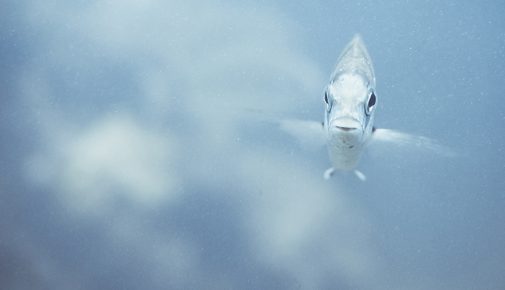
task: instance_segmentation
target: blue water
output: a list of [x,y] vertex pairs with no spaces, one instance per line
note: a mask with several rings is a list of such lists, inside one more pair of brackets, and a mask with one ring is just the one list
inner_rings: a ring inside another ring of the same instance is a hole
[[[0,6],[0,289],[505,289],[505,182],[503,178],[505,154],[503,91],[505,76],[505,5],[500,1],[390,1],[386,4],[371,4],[366,1],[205,1],[62,1],[3,1]],[[329,181],[322,180],[323,171],[330,165],[325,150],[306,150],[276,126],[278,119],[293,118],[321,121],[323,116],[323,89],[341,50],[356,32],[361,34],[374,62],[379,100],[375,126],[431,137],[459,154],[451,158],[412,148],[375,147],[366,151],[358,167],[369,178],[363,183],[351,174],[339,174]]]

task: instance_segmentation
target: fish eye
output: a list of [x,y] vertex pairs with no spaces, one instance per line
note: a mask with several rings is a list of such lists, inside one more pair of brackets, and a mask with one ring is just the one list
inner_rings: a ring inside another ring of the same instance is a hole
[[365,107],[365,112],[366,110],[367,115],[370,115],[374,108],[376,103],[376,97],[373,91],[369,96],[368,101]]

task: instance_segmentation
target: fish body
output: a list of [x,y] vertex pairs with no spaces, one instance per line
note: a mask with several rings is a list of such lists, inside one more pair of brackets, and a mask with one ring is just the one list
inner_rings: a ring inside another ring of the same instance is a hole
[[296,137],[302,143],[311,147],[315,144],[326,144],[331,166],[324,174],[325,179],[329,179],[336,171],[353,171],[360,180],[366,180],[365,175],[356,169],[363,151],[369,144],[381,142],[393,145],[427,149],[446,156],[454,156],[453,151],[424,136],[417,136],[388,129],[376,129],[374,125],[375,113],[378,101],[376,93],[376,80],[372,61],[362,39],[359,35],[355,35],[345,48],[338,59],[336,66],[324,91],[324,101],[325,105],[323,127],[319,122],[300,120],[280,120],[281,129]]
[[370,56],[360,36],[356,35],[346,47],[340,56],[334,71],[324,92],[325,111],[324,122],[324,129],[329,156],[334,170],[353,170],[357,165],[364,148],[372,135],[377,97],[375,93],[375,75]]

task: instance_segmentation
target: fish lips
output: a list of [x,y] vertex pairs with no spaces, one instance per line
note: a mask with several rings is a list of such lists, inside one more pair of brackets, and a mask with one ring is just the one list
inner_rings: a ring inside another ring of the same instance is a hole
[[361,123],[357,119],[351,118],[338,118],[330,121],[330,125],[328,129],[329,144],[333,147],[338,148],[343,152],[347,152],[348,150],[355,151],[360,149],[363,142],[364,131]]
[[360,139],[363,134],[363,127],[361,122],[355,118],[349,117],[340,117],[331,120],[328,127],[329,132],[333,135],[337,135],[346,136],[353,139]]

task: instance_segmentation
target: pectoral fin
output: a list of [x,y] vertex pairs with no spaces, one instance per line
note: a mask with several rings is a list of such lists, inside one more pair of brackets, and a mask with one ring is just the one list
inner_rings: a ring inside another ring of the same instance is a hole
[[360,180],[364,182],[365,180],[366,182],[366,178],[365,174],[358,170],[354,170],[354,173]]
[[374,127],[372,138],[372,143],[379,142],[384,142],[399,146],[409,146],[415,148],[427,150],[431,151],[443,156],[449,157],[453,157],[457,154],[453,150],[445,146],[440,144],[435,140],[422,136],[418,136],[405,133],[389,129],[375,129]]
[[335,168],[331,167],[326,170],[325,171],[323,175],[323,176],[325,180],[329,180],[334,174],[336,170]]
[[[335,168],[331,167],[326,170],[325,171],[323,175],[324,179],[327,180],[331,179],[333,176],[337,171]],[[357,178],[364,182],[365,180],[366,182],[366,178],[365,174],[360,171],[356,169],[353,172]]]
[[297,139],[300,144],[304,147],[310,149],[318,149],[323,146],[324,146],[326,141],[323,126],[320,122],[302,120],[290,119],[280,121],[280,127],[281,129]]

